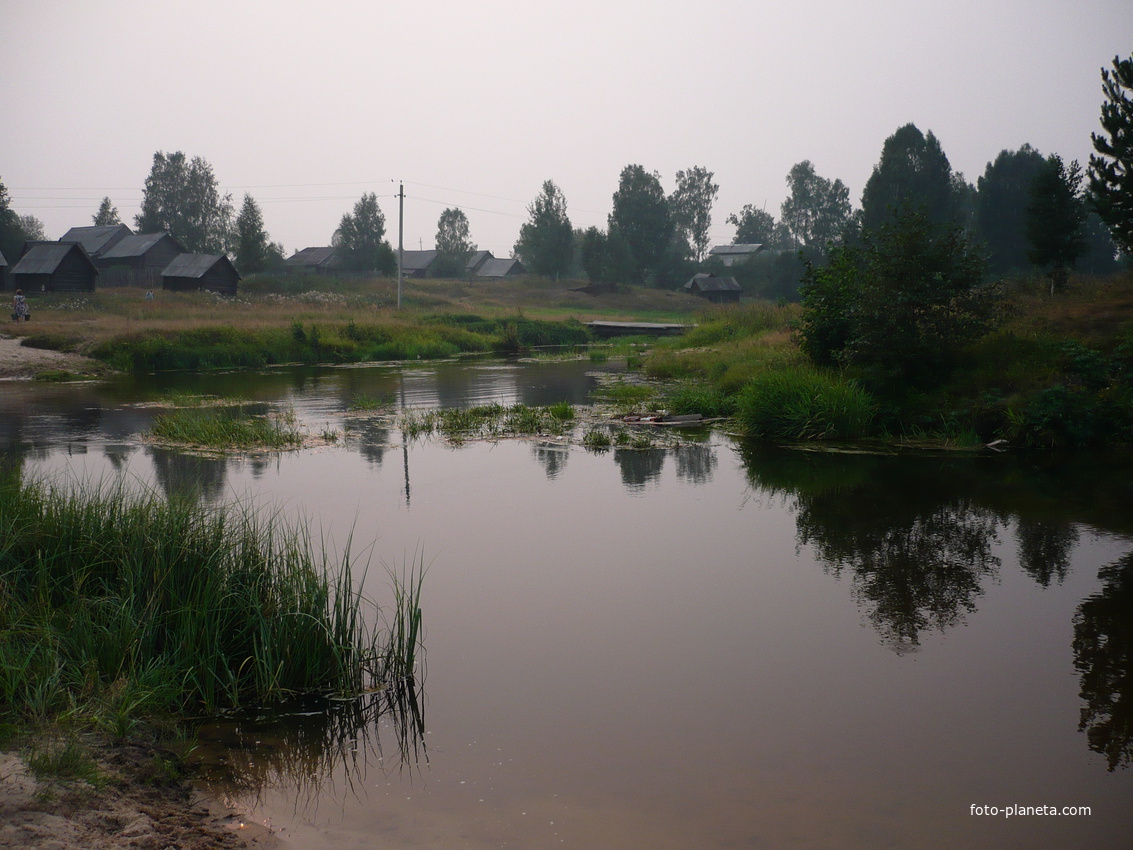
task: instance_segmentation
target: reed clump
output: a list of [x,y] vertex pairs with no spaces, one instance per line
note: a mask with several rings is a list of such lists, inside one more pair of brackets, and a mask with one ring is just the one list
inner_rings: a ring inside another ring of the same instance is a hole
[[754,436],[795,441],[826,440],[851,440],[867,436],[877,408],[870,395],[853,381],[845,380],[837,375],[800,367],[766,373],[752,380],[737,398],[737,418],[747,433]]
[[338,560],[315,550],[306,527],[232,507],[210,508],[183,501],[89,485],[67,490],[40,483],[19,483],[10,477],[0,481],[0,716],[25,721],[86,712],[99,717],[110,732],[126,733],[137,716],[184,715],[269,703],[302,694],[356,693],[412,671],[420,633],[420,576],[413,572],[398,587],[392,634],[379,627],[381,611],[356,590],[348,551]]
[[220,407],[195,407],[171,410],[155,417],[149,433],[150,438],[165,443],[223,449],[253,449],[286,450],[300,448],[303,444],[303,434],[297,426],[293,415],[257,415],[243,405]]

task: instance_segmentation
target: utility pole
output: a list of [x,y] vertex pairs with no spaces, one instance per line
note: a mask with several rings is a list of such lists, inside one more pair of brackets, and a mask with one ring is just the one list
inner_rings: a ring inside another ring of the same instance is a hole
[[404,187],[402,181],[399,185],[399,234],[398,257],[398,277],[397,300],[397,309],[400,310],[402,306],[402,278],[403,256],[403,234],[404,204]]

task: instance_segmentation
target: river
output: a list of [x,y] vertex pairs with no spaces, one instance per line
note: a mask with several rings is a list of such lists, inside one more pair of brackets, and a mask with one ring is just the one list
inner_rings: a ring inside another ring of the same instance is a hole
[[[246,764],[246,774],[203,770],[203,775],[296,848],[885,848],[1128,848],[1133,840],[1133,520],[1130,466],[1115,459],[999,453],[876,454],[787,450],[706,431],[688,432],[677,447],[595,450],[555,439],[464,443],[403,439],[394,420],[349,410],[358,394],[388,399],[393,408],[586,401],[601,376],[621,367],[584,362],[463,362],[144,377],[78,385],[0,384],[0,452],[16,459],[26,475],[78,481],[126,480],[211,501],[238,501],[298,518],[332,549],[346,544],[367,567],[365,591],[378,600],[389,599],[389,571],[423,558],[424,661],[413,724],[392,710],[354,726],[308,712],[222,724],[206,732],[201,757]],[[345,433],[338,444],[273,455],[201,456],[147,446],[138,439],[156,410],[149,404],[170,391],[207,392],[292,408],[309,430]]]

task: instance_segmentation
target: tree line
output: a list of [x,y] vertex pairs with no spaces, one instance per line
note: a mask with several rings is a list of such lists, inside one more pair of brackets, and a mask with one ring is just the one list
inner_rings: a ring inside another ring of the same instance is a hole
[[[825,263],[832,248],[852,244],[915,212],[929,224],[959,227],[970,245],[979,247],[991,274],[1025,273],[1037,266],[1051,275],[1055,288],[1064,284],[1070,268],[1099,272],[1114,269],[1117,255],[1133,256],[1133,113],[1128,92],[1133,84],[1132,60],[1114,59],[1112,69],[1103,69],[1102,134],[1092,134],[1095,150],[1087,169],[1025,145],[1014,151],[1002,150],[973,185],[952,168],[937,136],[908,123],[888,137],[855,210],[844,182],[820,176],[809,159],[795,164],[786,177],[788,192],[777,217],[750,203],[725,219],[735,228],[733,244],[760,244],[768,251],[749,268],[730,268],[750,290],[773,297],[792,296],[806,263]],[[569,219],[567,199],[553,180],[546,180],[528,210],[513,251],[532,273],[552,277],[584,275],[594,282],[625,282],[663,286],[679,284],[700,268],[721,269],[706,262],[713,208],[719,192],[714,173],[701,165],[676,172],[674,190],[666,194],[659,173],[631,163],[621,170],[605,228],[574,229]],[[247,193],[237,214],[230,194],[222,194],[211,165],[202,158],[157,151],[144,187],[142,205],[134,223],[139,232],[170,232],[192,253],[229,253],[244,273],[263,271],[283,264],[283,246],[270,240],[259,204]],[[377,196],[368,192],[343,216],[331,239],[345,269],[391,273],[397,266]],[[436,239],[438,271],[458,277],[475,248],[466,215],[458,208],[445,208],[439,219]],[[42,225],[33,216],[17,217],[0,182],[0,251],[16,256],[24,239],[42,238]],[[95,224],[120,224],[118,213],[107,196],[94,217]]]

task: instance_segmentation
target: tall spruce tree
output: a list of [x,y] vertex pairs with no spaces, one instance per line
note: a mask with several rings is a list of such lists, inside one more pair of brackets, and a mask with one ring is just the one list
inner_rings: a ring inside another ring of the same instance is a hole
[[1083,175],[1079,163],[1075,160],[1068,168],[1058,154],[1051,154],[1032,182],[1030,200],[1026,212],[1026,233],[1031,247],[1028,256],[1035,265],[1048,269],[1051,278],[1053,291],[1065,286],[1069,271],[1086,251],[1085,226],[1088,211],[1082,191]]
[[104,196],[97,212],[92,219],[95,226],[110,226],[117,225],[122,223],[117,209],[113,204],[109,196]]
[[978,179],[976,226],[979,239],[986,245],[989,259],[989,271],[998,274],[1023,271],[1029,266],[1028,253],[1030,249],[1026,229],[1026,211],[1031,199],[1031,187],[1036,175],[1044,168],[1045,158],[1029,144],[1025,144],[1016,151],[1002,150],[993,162],[988,162],[983,176]]
[[251,194],[245,193],[241,210],[236,220],[236,264],[242,274],[252,274],[266,270],[277,262],[281,253],[271,242],[265,228],[261,208]]
[[1126,257],[1133,257],[1133,97],[1133,57],[1125,59],[1114,57],[1112,73],[1102,68],[1103,91],[1106,97],[1101,109],[1101,123],[1105,134],[1091,134],[1096,155],[1091,155],[1089,163],[1089,185],[1094,207],[1109,229],[1115,243]]

